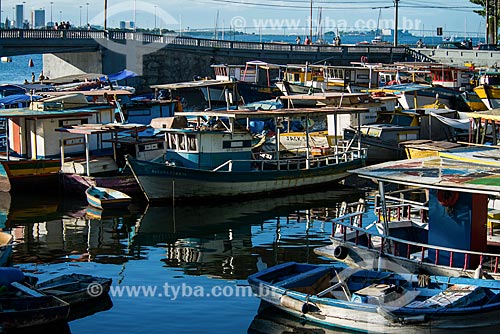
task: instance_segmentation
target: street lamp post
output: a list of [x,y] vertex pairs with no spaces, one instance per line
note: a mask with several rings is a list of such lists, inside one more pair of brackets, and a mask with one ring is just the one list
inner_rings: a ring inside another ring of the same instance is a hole
[[157,7],[155,4],[154,9],[154,29],[156,32],[157,24]]
[[54,2],[52,0],[50,3],[50,21],[53,27],[54,24],[53,19],[53,6]]
[[136,0],[134,0],[134,8],[133,6],[134,13],[133,17],[134,25],[134,31],[136,31],[136,27],[137,23],[136,18]]
[[60,16],[59,17],[59,21],[62,22],[62,10],[59,11]]
[[104,30],[107,30],[107,0],[104,0]]
[[86,21],[88,25],[89,21],[89,16],[88,12],[89,14],[88,10],[89,8],[89,4],[87,1],[86,6]]
[[80,5],[79,8],[80,12],[79,10],[79,26],[82,27],[82,5]]

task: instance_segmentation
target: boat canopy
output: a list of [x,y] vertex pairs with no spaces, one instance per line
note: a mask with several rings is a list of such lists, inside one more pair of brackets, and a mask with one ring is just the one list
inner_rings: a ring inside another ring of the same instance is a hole
[[[349,171],[361,177],[376,180],[379,182],[386,182],[418,187],[455,191],[486,194],[496,196],[500,196],[500,164],[490,165],[474,163],[456,158],[451,159],[441,156],[416,159],[411,159],[382,163]],[[465,153],[469,152],[473,155],[478,153],[478,148],[474,147],[462,149]],[[493,150],[497,151],[499,150],[490,148],[483,151],[492,153],[488,150]]]
[[41,99],[42,97],[38,95],[37,95],[16,94],[10,95],[3,98],[0,98],[0,105],[10,105],[18,103],[27,102]]
[[215,80],[206,80],[192,81],[175,83],[165,84],[153,85],[149,88],[156,89],[176,90],[180,89],[201,88],[212,86],[224,86],[235,85],[236,83],[232,81],[226,80]]
[[121,71],[113,74],[112,74],[105,76],[100,77],[101,82],[102,81],[105,81],[109,79],[111,81],[118,81],[123,80],[134,77],[138,76],[135,72],[125,69]]

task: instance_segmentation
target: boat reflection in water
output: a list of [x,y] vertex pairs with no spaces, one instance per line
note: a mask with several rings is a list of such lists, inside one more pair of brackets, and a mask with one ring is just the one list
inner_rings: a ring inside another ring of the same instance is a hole
[[[313,263],[327,262],[313,253],[313,248],[330,244],[331,224],[322,220],[327,211],[339,209],[342,201],[353,202],[361,196],[359,189],[337,187],[332,191],[265,198],[257,200],[209,205],[146,207],[135,206],[124,212],[96,211],[88,207],[84,199],[72,200],[56,198],[21,198],[13,195],[6,221],[6,230],[12,233],[16,240],[13,252],[13,261],[16,266],[37,276],[42,281],[64,274],[78,273],[111,278],[113,282],[110,292],[113,308],[69,323],[71,332],[84,334],[100,332],[112,323],[113,332],[129,333],[132,328],[141,328],[143,332],[156,333],[172,332],[235,333],[242,331],[241,323],[249,324],[260,301],[250,293],[248,296],[191,298],[187,297],[173,299],[148,296],[112,295],[116,288],[142,286],[163,288],[166,282],[175,287],[183,286],[202,287],[208,291],[215,287],[237,289],[246,287],[246,278],[260,269],[290,260]],[[177,321],[165,324],[165,313]],[[66,328],[51,331],[56,334],[68,332]],[[198,321],[192,322],[192,314],[197,314]]]
[[250,334],[333,334],[354,333],[349,331],[343,331],[338,328],[331,328],[325,327],[305,321],[301,321],[283,311],[271,306],[267,303],[263,301],[259,306],[259,310],[249,326],[247,333]]
[[[316,261],[312,250],[313,246],[328,244],[327,229],[323,229],[321,222],[316,222],[324,210],[336,210],[342,201],[348,198],[359,198],[359,192],[351,188],[338,187],[334,191],[267,198],[245,202],[209,205],[166,207],[148,207],[136,228],[132,250],[136,257],[142,257],[141,251],[144,247],[153,246],[165,248],[165,257],[162,261],[169,267],[182,267],[190,275],[211,275],[223,278],[244,279],[263,264],[271,265],[291,260]],[[274,235],[273,239],[269,239],[269,233]]]
[[86,262],[111,263],[122,263],[127,261],[127,245],[122,243],[121,239],[127,239],[137,220],[142,214],[143,208],[127,211],[121,211],[119,215],[99,216],[91,215],[86,203],[79,199],[71,201],[63,200],[57,197],[47,197],[40,201],[29,197],[21,197],[15,196],[12,200],[5,225],[7,230],[13,234],[15,240],[13,261],[17,264],[26,263]]

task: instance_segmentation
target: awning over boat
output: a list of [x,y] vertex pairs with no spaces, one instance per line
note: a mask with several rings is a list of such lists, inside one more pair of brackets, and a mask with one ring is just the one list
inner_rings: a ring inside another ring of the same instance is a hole
[[105,76],[101,73],[81,73],[83,74],[70,75],[51,79],[47,80],[44,80],[44,83],[59,84],[63,84],[77,82],[83,82],[86,80],[96,80],[103,76]]
[[0,117],[13,118],[11,117],[30,118],[51,118],[69,116],[82,115],[86,115],[98,113],[104,109],[109,109],[109,106],[104,106],[102,107],[84,108],[74,109],[40,110],[32,110],[28,108],[20,108],[4,109],[0,109]]
[[240,119],[244,118],[255,119],[267,119],[275,117],[308,117],[335,114],[348,114],[369,113],[369,108],[332,107],[324,107],[322,108],[309,108],[287,109],[265,110],[261,111],[249,110],[238,110],[216,111],[205,111],[183,112],[176,113],[176,116],[197,117],[223,117]]
[[437,114],[433,112],[430,113],[430,114],[444,124],[457,129],[466,130],[470,130],[471,124],[471,123],[470,119],[454,119],[442,116]]
[[143,131],[149,126],[142,124],[133,124],[129,123],[125,124],[117,123],[110,123],[106,124],[88,124],[76,125],[54,129],[58,132],[63,132],[77,134],[90,134],[107,133],[130,132],[138,132]]
[[6,97],[2,98],[0,98],[0,105],[9,105],[22,102],[27,102],[41,99],[42,97],[38,95],[32,95],[32,96],[24,94],[13,94],[15,95],[10,95]]
[[495,109],[477,112],[467,113],[467,117],[474,119],[479,119],[496,121],[500,121],[500,109],[496,108],[498,109]]
[[100,77],[101,82],[102,81],[106,81],[108,79],[111,81],[118,81],[123,80],[134,77],[138,76],[135,72],[125,69],[121,71],[113,74],[112,74],[105,76]]
[[[500,154],[499,149],[479,147],[470,147],[462,149],[455,149],[439,153],[439,157],[430,157],[419,159],[411,159],[387,162],[349,171],[361,177],[379,181],[419,187],[485,194],[496,196],[500,196],[500,162],[488,156]],[[485,155],[481,160],[477,156],[481,152]],[[468,154],[471,158],[476,156],[474,161],[465,158]],[[487,166],[487,162],[492,163]]]
[[202,88],[212,86],[227,86],[231,85],[231,86],[237,83],[233,81],[223,80],[201,80],[197,81],[193,81],[176,83],[153,85],[149,88],[156,89],[161,89],[174,90],[181,89],[198,88]]
[[432,86],[430,85],[426,85],[411,83],[407,84],[400,84],[396,85],[384,86],[380,88],[372,90],[370,91],[382,91],[395,94],[399,94],[413,92],[432,88]]

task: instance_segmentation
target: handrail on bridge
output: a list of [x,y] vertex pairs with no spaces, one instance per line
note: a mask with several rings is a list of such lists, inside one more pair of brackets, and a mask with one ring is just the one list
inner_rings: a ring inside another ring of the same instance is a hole
[[255,42],[235,41],[206,39],[178,36],[174,34],[166,35],[150,34],[139,32],[126,31],[74,29],[64,30],[24,29],[0,29],[0,39],[68,39],[73,41],[77,39],[86,40],[94,40],[105,39],[117,41],[124,41],[129,40],[147,43],[158,43],[185,46],[256,50],[271,51],[306,52],[350,53],[351,52],[371,54],[369,53],[394,53],[401,54],[408,53],[408,48],[401,46],[396,47],[383,45],[362,45],[358,46],[348,45],[337,46],[331,45],[300,45],[289,43],[261,42]]

